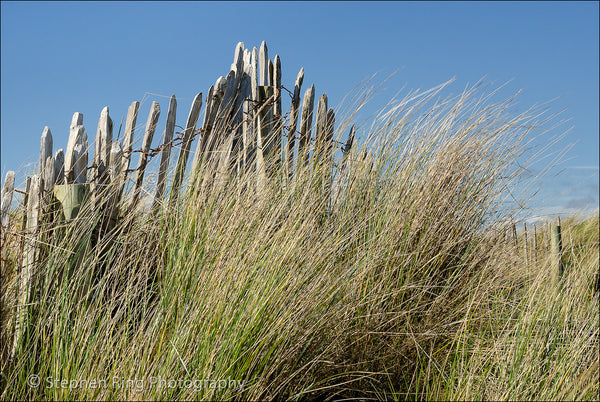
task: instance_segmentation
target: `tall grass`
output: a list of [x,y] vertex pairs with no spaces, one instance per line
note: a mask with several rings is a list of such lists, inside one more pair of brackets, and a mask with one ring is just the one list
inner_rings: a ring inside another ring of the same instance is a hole
[[[292,181],[279,174],[257,193],[255,173],[240,174],[229,180],[212,180],[215,164],[201,163],[199,176],[206,181],[188,190],[176,208],[164,207],[158,215],[138,210],[92,247],[98,212],[83,208],[74,224],[45,228],[43,233],[38,272],[38,303],[30,308],[26,337],[13,360],[7,358],[12,339],[18,254],[9,253],[2,270],[2,399],[246,399],[370,398],[377,399],[598,399],[598,295],[591,286],[598,268],[598,218],[588,221],[585,231],[576,226],[566,245],[569,268],[561,284],[549,280],[551,265],[547,252],[541,248],[537,260],[525,263],[519,248],[504,240],[505,221],[519,211],[505,202],[526,146],[545,119],[536,109],[513,115],[512,100],[491,104],[489,95],[473,89],[452,98],[440,98],[444,86],[389,104],[362,136],[367,139],[334,169],[334,197],[324,196],[322,181],[323,164],[299,170]],[[33,373],[42,381],[37,389],[26,382]],[[64,388],[52,380],[77,380]],[[96,388],[80,380],[94,380],[101,381]],[[343,120],[337,129],[340,135],[349,124]]]

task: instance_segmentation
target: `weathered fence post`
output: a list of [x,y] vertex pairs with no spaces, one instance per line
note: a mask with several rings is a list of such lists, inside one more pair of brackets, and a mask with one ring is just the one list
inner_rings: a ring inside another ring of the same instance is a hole
[[557,275],[557,280],[561,279],[564,271],[564,267],[562,261],[562,241],[561,230],[560,217],[557,217],[554,224],[551,227],[551,244],[552,264],[554,275]]
[[258,86],[269,86],[269,73],[268,64],[269,60],[268,55],[268,51],[265,40],[260,44],[259,55],[259,60],[258,58],[259,64],[259,81]]
[[20,349],[22,340],[27,324],[27,319],[29,308],[33,300],[35,285],[36,269],[37,231],[39,218],[41,181],[39,175],[34,175],[31,179],[28,194],[26,221],[27,235],[25,239],[24,254],[22,267],[20,275],[18,301],[16,315],[15,335],[11,355],[15,355]]
[[149,114],[143,139],[140,157],[136,171],[132,201],[129,208],[129,212],[133,211],[137,205],[139,199],[145,171],[148,160],[148,152],[149,152],[152,140],[157,124],[160,113],[160,106],[157,101],[153,101]]
[[316,169],[318,165],[323,163],[325,156],[325,151],[327,139],[328,123],[328,99],[326,94],[323,94],[318,100],[315,140],[315,144],[313,156],[313,169]]
[[[157,211],[163,200],[163,195],[166,182],[166,176],[169,163],[172,144],[172,140],[174,132],[177,104],[175,95],[173,94],[170,100],[164,137],[159,170],[157,187],[152,207],[153,211]],[[200,146],[200,140],[197,145]]]
[[116,225],[119,215],[119,206],[120,196],[119,192],[120,186],[119,179],[122,167],[122,149],[119,141],[113,141],[111,148],[109,171],[110,182],[107,206],[107,213],[106,230],[111,231]]
[[184,176],[189,152],[191,144],[199,116],[202,104],[202,93],[198,93],[194,98],[187,120],[184,132],[180,151],[170,195],[170,203],[174,204],[178,198],[180,189]]
[[119,201],[120,200],[125,186],[126,179],[130,165],[133,139],[140,103],[134,100],[129,107],[128,110],[123,140],[122,154],[121,165],[122,163],[119,179],[120,186],[118,190]]
[[50,130],[47,125],[43,131],[41,138],[40,154],[39,169],[40,174],[44,177],[43,173],[46,165],[47,158],[52,156],[53,138]]
[[308,165],[309,157],[309,149],[313,116],[315,89],[314,84],[304,92],[300,129],[300,136],[298,146],[296,168],[296,172]]
[[191,168],[191,180],[190,182],[191,186],[195,188],[198,180],[199,169],[205,158],[205,149],[207,145],[210,129],[208,128],[209,124],[209,121],[213,105],[214,86],[210,86],[206,99],[206,105],[201,129],[201,134],[197,143]]
[[112,140],[113,122],[109,115],[109,107],[104,107],[101,114],[95,139],[95,152],[93,160],[93,173],[91,183],[92,206],[97,206],[108,183],[107,171],[110,160],[110,153]]
[[271,105],[263,104],[270,101],[273,95],[273,88],[269,86],[258,86],[258,93],[259,97],[258,101],[261,109],[258,113],[257,126],[257,144],[256,163],[258,187],[263,188],[267,176],[270,176],[272,163],[271,159],[272,155],[271,151],[273,146],[272,129],[273,110]]
[[10,220],[10,210],[12,202],[14,191],[14,181],[15,175],[14,171],[8,171],[5,176],[5,179],[2,187],[1,196],[1,201],[0,212],[2,232],[2,245],[7,237],[6,236],[8,232]]
[[290,125],[286,147],[285,157],[287,174],[289,179],[291,179],[293,174],[293,161],[295,142],[295,137],[300,104],[300,93],[304,77],[304,70],[302,67],[296,78],[291,105],[290,121]]
[[64,152],[62,148],[57,150],[54,156],[54,164],[55,162],[54,171],[55,174],[54,179],[54,183],[55,185],[59,184],[63,184],[64,180]]

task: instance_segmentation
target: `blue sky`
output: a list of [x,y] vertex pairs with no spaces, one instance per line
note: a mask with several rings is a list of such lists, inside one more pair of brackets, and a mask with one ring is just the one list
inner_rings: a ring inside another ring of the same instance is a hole
[[[574,127],[559,146],[574,144],[561,168],[553,172],[536,203],[550,213],[598,207],[599,123],[599,42],[599,2],[221,2],[1,2],[1,179],[8,170],[17,170],[17,184],[22,182],[39,158],[39,138],[46,124],[54,135],[55,150],[66,145],[71,114],[82,111],[88,136],[94,136],[101,109],[107,105],[117,128],[131,101],[145,99],[139,114],[144,122],[152,99],[160,102],[163,112],[159,125],[163,126],[169,99],[147,93],[178,97],[180,112],[176,123],[182,125],[194,94],[206,91],[219,75],[227,75],[236,43],[243,40],[248,48],[267,41],[270,56],[281,55],[284,86],[291,88],[300,66],[305,68],[305,86],[314,82],[318,96],[325,91],[334,106],[361,81],[377,72],[383,77],[401,69],[385,86],[381,103],[401,89],[428,89],[456,76],[452,89],[455,93],[484,77],[498,86],[510,80],[506,93],[524,90],[519,99],[521,109],[559,97],[550,107],[554,110],[566,109],[562,116],[570,120],[563,128]],[[557,197],[551,195],[560,187],[565,193]]]

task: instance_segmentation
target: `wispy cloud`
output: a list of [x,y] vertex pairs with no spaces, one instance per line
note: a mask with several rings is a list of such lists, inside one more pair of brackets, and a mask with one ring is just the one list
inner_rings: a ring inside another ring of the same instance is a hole
[[600,170],[600,166],[595,166],[591,165],[589,166],[577,166],[565,167],[565,169],[573,169],[590,170],[594,170],[598,171]]

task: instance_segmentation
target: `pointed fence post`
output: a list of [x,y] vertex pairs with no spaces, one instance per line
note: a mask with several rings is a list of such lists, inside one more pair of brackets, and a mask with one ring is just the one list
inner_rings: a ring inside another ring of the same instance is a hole
[[303,99],[303,103],[300,128],[300,137],[298,147],[297,165],[296,172],[299,168],[308,166],[309,156],[309,148],[311,136],[311,130],[313,117],[314,99],[315,93],[314,84],[306,90]]
[[199,116],[202,104],[202,93],[198,93],[194,98],[187,120],[181,146],[170,196],[170,202],[171,204],[175,203],[178,198],[181,186],[185,173],[187,161],[191,144]]
[[208,127],[208,123],[213,105],[214,86],[211,86],[208,91],[208,94],[206,98],[206,107],[205,107],[203,120],[201,128],[201,133],[195,150],[191,168],[191,184],[193,188],[196,185],[198,170],[204,159],[204,152],[207,144],[209,128]]
[[130,165],[133,140],[140,103],[134,100],[129,107],[126,120],[126,124],[124,133],[121,162],[121,172],[119,177],[120,187],[118,191],[119,199],[121,198],[125,185],[126,180]]
[[318,164],[322,163],[324,158],[325,146],[327,134],[328,101],[327,95],[323,94],[318,100],[317,117],[316,124],[315,143],[313,159],[313,168],[316,168]]
[[288,177],[291,179],[292,175],[293,161],[295,142],[296,130],[300,104],[300,93],[304,77],[304,70],[302,67],[296,78],[291,105],[290,120],[290,126],[286,148],[286,169],[288,173]]
[[64,152],[62,148],[58,150],[57,151],[54,156],[54,160],[55,164],[54,169],[55,176],[54,177],[54,184],[63,184],[64,180]]
[[[163,199],[164,190],[166,183],[166,176],[169,163],[172,144],[172,140],[174,132],[177,106],[176,96],[173,94],[170,100],[164,137],[163,146],[161,153],[160,165],[159,170],[157,187],[153,203],[153,210],[157,211]],[[200,146],[200,140],[197,145]]]
[[160,106],[157,101],[153,101],[149,114],[143,139],[140,157],[136,171],[132,200],[129,208],[129,212],[133,211],[137,205],[140,196],[145,170],[148,160],[148,152],[149,152],[153,137],[158,121],[160,114]]
[[109,107],[104,107],[101,113],[95,140],[95,152],[93,160],[93,166],[91,182],[91,188],[92,204],[94,207],[98,205],[102,196],[102,192],[105,190],[108,180],[106,172],[110,162],[110,152],[112,140],[113,122],[109,115]]
[[113,141],[111,145],[111,150],[109,170],[110,183],[108,196],[106,221],[105,225],[107,231],[111,231],[115,227],[119,217],[120,205],[120,192],[119,194],[120,186],[119,179],[122,167],[122,148],[119,141]]
[[39,175],[32,176],[28,193],[27,212],[27,233],[25,241],[23,261],[20,277],[18,301],[16,315],[16,323],[14,340],[11,353],[13,356],[20,351],[23,336],[26,330],[27,324],[28,311],[33,302],[35,285],[34,284],[37,274],[36,269],[37,233],[40,208],[40,192],[41,180]]
[[268,65],[269,61],[268,54],[268,50],[265,40],[260,44],[258,63],[259,61],[259,81],[258,85],[263,86],[269,86],[269,72]]
[[269,86],[259,86],[258,91],[260,108],[258,112],[257,127],[257,150],[256,155],[257,185],[261,190],[266,183],[266,177],[270,176],[272,163],[271,158],[272,154],[271,150],[273,143],[271,134],[272,112],[272,105],[266,104],[272,98],[273,92],[273,88]]
[[44,171],[46,164],[47,158],[52,156],[53,138],[50,130],[47,125],[43,131],[41,138],[39,170],[41,177],[44,178]]

